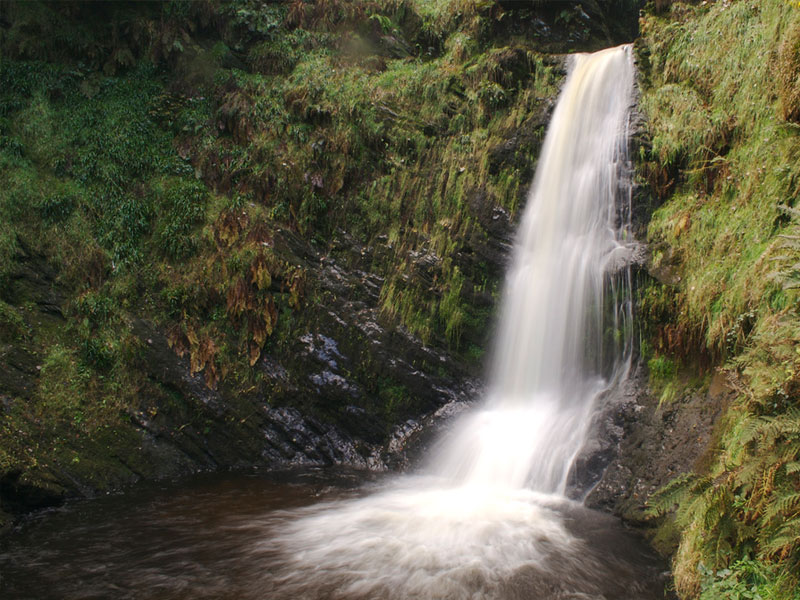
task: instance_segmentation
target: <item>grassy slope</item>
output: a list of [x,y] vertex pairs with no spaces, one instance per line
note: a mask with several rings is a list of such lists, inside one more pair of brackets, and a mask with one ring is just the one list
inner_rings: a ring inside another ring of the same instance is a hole
[[674,565],[677,588],[683,595],[707,598],[797,598],[800,549],[800,301],[796,291],[799,222],[796,204],[800,187],[800,129],[797,118],[800,12],[796,2],[731,1],[690,6],[677,2],[663,15],[648,14],[642,24],[643,42],[639,47],[645,73],[642,108],[647,118],[652,147],[641,154],[641,172],[663,204],[654,214],[648,230],[654,270],[662,281],[643,291],[643,311],[651,326],[651,367],[665,379],[675,378],[675,363],[703,360],[721,365],[739,395],[718,427],[716,440],[702,466],[666,489],[656,503],[656,513],[676,508],[681,537]]
[[[428,2],[377,3],[356,1],[297,4],[159,4],[127,16],[101,14],[81,28],[46,7],[18,4],[15,28],[5,33],[5,51],[19,59],[4,59],[0,68],[0,311],[2,356],[32,374],[33,387],[4,394],[0,416],[0,474],[19,474],[40,486],[66,472],[81,485],[103,488],[118,479],[118,454],[139,473],[149,467],[135,464],[137,439],[129,417],[136,411],[158,411],[153,389],[138,367],[139,343],[129,332],[130,319],[141,316],[157,323],[213,387],[222,379],[244,390],[259,376],[249,368],[263,351],[276,352],[318,300],[304,270],[269,246],[274,228],[291,229],[325,250],[338,230],[388,248],[371,270],[388,275],[381,297],[386,316],[427,340],[438,339],[474,361],[482,350],[461,338],[465,329],[485,328],[486,308],[471,305],[460,293],[466,277],[451,260],[461,240],[477,234],[468,201],[478,193],[489,204],[515,211],[530,168],[530,156],[490,165],[490,152],[527,121],[532,123],[555,91],[561,73],[525,39],[492,40],[485,35],[493,16],[487,3],[451,2],[449,8]],[[55,291],[58,310],[48,316],[40,310],[41,294],[20,271],[28,268],[52,275],[46,287]],[[415,280],[409,253],[436,254],[441,268],[432,283]],[[496,282],[477,265],[469,277],[491,293]],[[97,36],[106,20],[108,37]]]

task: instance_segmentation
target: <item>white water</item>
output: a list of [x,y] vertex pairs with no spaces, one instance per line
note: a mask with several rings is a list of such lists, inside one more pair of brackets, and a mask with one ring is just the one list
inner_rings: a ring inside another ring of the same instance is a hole
[[[603,342],[604,328],[624,328],[625,307],[610,311],[613,323],[606,318],[606,292],[614,287],[610,274],[624,261],[626,222],[620,215],[629,213],[629,191],[625,191],[627,129],[633,84],[632,48],[625,46],[587,55],[574,55],[569,75],[551,121],[518,236],[504,295],[489,394],[482,409],[463,418],[439,447],[425,476],[407,477],[365,498],[318,505],[299,512],[277,537],[264,542],[284,555],[284,567],[278,577],[282,592],[294,597],[369,598],[509,598],[509,582],[520,574],[554,570],[557,562],[591,579],[590,553],[568,530],[561,515],[569,468],[584,442],[596,399],[624,373],[627,343],[617,344],[620,356],[603,356],[611,345]],[[542,597],[601,597],[580,595],[559,596],[542,592]]]
[[[455,476],[469,485],[525,487],[548,493],[564,493],[570,467],[584,440],[596,399],[610,383],[602,376],[604,292],[609,283],[609,270],[617,268],[621,257],[629,252],[621,239],[627,232],[628,222],[617,213],[629,214],[630,193],[626,178],[628,119],[632,99],[633,71],[630,46],[574,57],[572,69],[551,121],[517,240],[505,288],[490,385],[490,393],[485,409],[467,418],[436,458],[435,468],[442,476]],[[626,368],[628,343],[614,362],[614,369]],[[612,373],[609,381],[619,379],[619,373]],[[612,328],[624,323],[609,323]]]

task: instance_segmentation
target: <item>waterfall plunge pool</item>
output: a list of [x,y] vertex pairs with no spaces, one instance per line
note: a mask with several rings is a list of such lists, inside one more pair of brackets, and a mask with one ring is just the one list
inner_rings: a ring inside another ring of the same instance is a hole
[[265,475],[201,475],[176,483],[141,486],[123,495],[69,502],[63,507],[32,517],[0,540],[0,596],[6,600],[105,599],[261,599],[399,599],[652,600],[665,598],[665,566],[639,538],[610,516],[555,497],[518,490],[499,491],[440,486],[421,476],[385,477],[350,471],[325,469]]

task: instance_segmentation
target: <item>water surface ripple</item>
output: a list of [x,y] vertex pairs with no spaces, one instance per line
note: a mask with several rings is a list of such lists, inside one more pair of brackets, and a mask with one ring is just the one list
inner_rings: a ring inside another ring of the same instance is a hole
[[148,600],[218,599],[223,600],[355,599],[652,600],[664,598],[663,564],[632,534],[611,517],[555,497],[515,490],[502,494],[457,489],[428,493],[416,478],[362,483],[359,475],[309,472],[284,477],[206,476],[180,483],[138,489],[124,495],[69,503],[66,507],[38,516],[0,540],[0,596],[5,600],[143,599]]

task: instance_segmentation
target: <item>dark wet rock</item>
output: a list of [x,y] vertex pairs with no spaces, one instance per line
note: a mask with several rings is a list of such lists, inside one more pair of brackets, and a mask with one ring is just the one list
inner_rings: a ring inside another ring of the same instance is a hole
[[606,47],[632,41],[638,35],[638,4],[629,0],[551,0],[547,2],[531,2],[527,0],[499,0],[497,4],[507,11],[506,17],[494,23],[494,35],[524,35],[535,38],[538,45],[543,51],[559,53],[596,50]]
[[380,35],[378,47],[379,46],[381,53],[385,56],[392,58],[407,58],[412,54],[413,50],[406,40],[401,37],[398,32],[393,35]]
[[641,407],[636,401],[638,390],[636,377],[622,382],[599,399],[587,441],[576,459],[571,472],[568,487],[568,496],[575,498],[582,498],[597,486],[598,482],[602,479],[608,467],[618,456],[620,445],[625,435],[626,423],[634,422]]
[[28,331],[31,325],[48,328],[63,326],[65,322],[62,313],[64,298],[63,292],[57,281],[57,276],[46,258],[20,246],[11,265],[9,281],[1,289],[0,299],[12,306],[25,307],[20,312],[20,325],[17,331],[0,321],[0,398],[13,398],[28,399],[35,388],[41,366],[40,350],[30,338]]
[[671,247],[665,246],[664,247],[654,248],[655,253],[650,253],[647,257],[645,265],[648,275],[660,283],[669,286],[674,286],[680,283],[681,278],[679,274],[681,263],[680,258],[674,255]]
[[13,471],[0,476],[0,510],[12,514],[28,510],[57,505],[63,501],[63,491],[57,487],[47,487],[39,485],[32,485],[22,480],[20,471]]
[[630,179],[631,191],[631,210],[630,219],[634,236],[639,240],[647,240],[647,229],[653,213],[660,205],[660,200],[653,191],[643,175],[642,166],[638,158],[643,154],[648,154],[652,146],[649,130],[644,113],[639,109],[639,102],[641,95],[641,87],[647,83],[643,80],[649,68],[642,64],[641,46],[637,42],[634,46],[634,60],[636,67],[636,81],[633,102],[630,113],[629,130],[629,146],[628,151],[635,170]]
[[208,387],[202,375],[191,371],[188,356],[180,357],[169,345],[166,336],[150,323],[141,319],[136,319],[131,325],[131,332],[140,340],[142,349],[142,365],[147,375],[163,385],[178,392],[185,397],[194,399],[218,412],[221,410],[223,402],[218,392]]
[[[190,374],[187,362],[169,350],[165,339],[152,326],[140,321],[134,324],[134,331],[148,343],[144,355],[147,372],[161,385],[173,388],[195,403],[194,412],[206,408],[207,430],[201,433],[188,426],[176,434],[169,423],[157,423],[139,414],[137,424],[151,435],[153,444],[170,444],[187,458],[185,462],[196,468],[214,468],[222,466],[261,466],[269,468],[341,465],[364,469],[380,470],[408,463],[404,455],[408,439],[420,429],[407,421],[398,426],[389,436],[383,435],[386,425],[363,407],[343,402],[344,397],[356,398],[365,395],[364,384],[341,375],[352,362],[332,336],[318,333],[302,335],[298,340],[303,347],[290,367],[286,367],[274,357],[263,357],[258,366],[295,397],[327,398],[343,408],[333,422],[305,414],[295,407],[270,405],[277,395],[254,395],[237,403],[224,391],[202,389],[202,379]],[[474,391],[463,383],[458,389],[440,386],[426,390],[432,404],[461,400]],[[418,393],[432,380],[400,359],[386,358],[398,378],[425,382],[414,387]],[[243,408],[243,401],[251,411],[248,427],[234,426]],[[302,374],[307,367],[313,371],[304,381]],[[385,330],[374,324],[377,332],[384,334]],[[386,352],[379,344],[378,352]]]
[[483,385],[473,388],[461,397],[455,397],[434,412],[417,420],[411,420],[398,426],[386,447],[386,451],[388,458],[387,464],[394,470],[404,470],[418,464],[427,456],[431,456],[437,443],[441,440],[443,435],[454,427],[460,415],[485,396]]
[[262,432],[266,441],[262,456],[270,467],[322,466],[341,465],[366,469],[381,470],[385,467],[380,461],[372,456],[374,450],[367,456],[357,446],[357,442],[333,426],[320,423],[313,419],[305,418],[297,409],[285,408],[272,409],[265,407],[266,419]]
[[4,402],[11,402],[13,398],[28,398],[32,392],[34,383],[38,376],[38,372],[41,367],[39,359],[35,350],[27,344],[13,343],[15,344],[0,344],[0,369],[2,373],[0,377],[0,397],[8,399]]
[[654,492],[677,476],[695,469],[706,454],[715,425],[733,394],[726,384],[723,373],[716,374],[707,392],[689,391],[668,402],[661,404],[648,388],[646,369],[640,367],[630,381],[625,392],[618,401],[609,403],[600,414],[599,436],[607,438],[600,444],[606,446],[606,452],[600,456],[608,465],[586,499],[587,506],[613,512],[629,522],[640,524],[644,523],[646,502]]
[[[7,303],[18,322],[0,322],[0,418],[22,411],[35,393],[42,368],[43,351],[30,334],[31,327],[46,329],[62,327],[65,322],[62,313],[64,295],[54,270],[43,256],[20,243],[8,269],[9,277],[0,288],[0,300]],[[68,477],[59,478],[55,473],[42,474],[34,481],[21,469],[12,468],[6,471],[0,470],[0,531],[18,513],[60,504],[64,498]]]
[[57,273],[47,261],[46,257],[37,253],[32,249],[25,247],[21,240],[18,240],[18,247],[10,270],[9,281],[7,285],[3,286],[1,299],[12,304],[17,305],[28,303],[35,305],[39,312],[51,316],[62,317],[62,307],[64,300],[63,290],[57,281]]
[[[223,382],[218,389],[210,389],[201,374],[191,372],[188,358],[177,355],[156,325],[140,319],[131,322],[131,331],[140,341],[141,368],[152,380],[156,418],[146,410],[136,411],[130,417],[148,441],[141,451],[163,458],[181,470],[260,467],[269,468],[343,466],[375,470],[408,467],[421,445],[421,432],[446,414],[439,407],[472,399],[480,383],[461,361],[440,347],[429,346],[399,326],[381,317],[379,302],[382,278],[367,269],[381,249],[363,246],[341,231],[332,252],[322,255],[290,233],[275,235],[286,255],[290,255],[308,271],[318,302],[305,308],[292,337],[279,346],[264,351],[254,367],[262,381],[245,394]],[[440,260],[433,253],[417,252],[419,278],[440,267]]]

